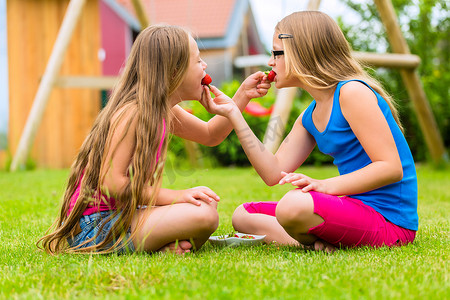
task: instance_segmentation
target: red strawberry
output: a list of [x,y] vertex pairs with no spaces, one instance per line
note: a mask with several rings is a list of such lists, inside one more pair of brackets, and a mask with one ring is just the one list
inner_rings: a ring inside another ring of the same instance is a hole
[[203,85],[207,85],[209,88],[209,84],[211,84],[212,80],[209,74],[206,74],[202,80],[201,83]]
[[273,70],[269,71],[271,72],[267,71],[265,73],[268,77],[269,82],[273,82],[275,78],[276,74]]

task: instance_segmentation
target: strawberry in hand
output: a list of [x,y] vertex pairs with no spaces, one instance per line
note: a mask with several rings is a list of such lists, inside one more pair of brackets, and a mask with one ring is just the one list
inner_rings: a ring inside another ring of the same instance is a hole
[[269,71],[271,72],[267,71],[265,73],[267,76],[267,78],[269,82],[273,82],[275,78],[276,74],[273,70]]
[[209,84],[211,84],[212,80],[209,74],[206,74],[203,78],[201,82],[202,85],[207,85],[208,87],[209,88],[210,88]]

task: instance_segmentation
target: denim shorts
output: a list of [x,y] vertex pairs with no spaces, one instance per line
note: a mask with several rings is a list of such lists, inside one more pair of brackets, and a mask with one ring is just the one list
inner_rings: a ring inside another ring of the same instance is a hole
[[[102,226],[107,219],[113,212],[111,211],[104,211],[96,213],[89,215],[83,215],[79,221],[81,232],[76,235],[72,238],[67,239],[70,247],[75,247],[81,244],[85,241],[90,239],[94,237],[99,233],[95,239],[79,248],[80,249],[99,244],[105,239],[108,233],[113,225],[117,220],[121,214],[116,215],[113,219],[110,220],[101,228]],[[135,248],[132,242],[129,238],[131,234],[131,228],[129,228],[125,236],[123,241],[117,246],[115,252],[119,254],[130,253],[135,252]],[[114,244],[116,240],[115,240],[103,248],[105,250],[109,248]],[[123,246],[127,240],[129,240],[127,244]],[[101,232],[99,232],[100,228]]]

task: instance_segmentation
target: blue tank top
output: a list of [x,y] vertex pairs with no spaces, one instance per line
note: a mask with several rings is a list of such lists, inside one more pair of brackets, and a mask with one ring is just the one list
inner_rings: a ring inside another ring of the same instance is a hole
[[[403,177],[401,181],[381,187],[377,189],[360,194],[348,195],[359,200],[373,208],[391,222],[406,229],[418,230],[417,197],[417,177],[413,158],[411,152],[404,136],[397,124],[386,101],[365,82],[356,79],[370,88],[376,95],[379,107],[387,121],[398,150],[403,169]],[[305,111],[302,120],[303,127],[314,137],[320,151],[333,157],[333,163],[338,167],[339,173],[343,175],[361,169],[372,162],[349,125],[342,113],[339,100],[340,90],[343,85],[352,80],[339,82],[334,93],[332,112],[326,128],[322,133],[317,130],[311,117],[316,105],[315,99]]]

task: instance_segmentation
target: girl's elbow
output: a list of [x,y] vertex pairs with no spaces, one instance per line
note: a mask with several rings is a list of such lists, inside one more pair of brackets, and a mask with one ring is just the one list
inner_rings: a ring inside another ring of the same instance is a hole
[[211,135],[211,134],[207,136],[205,134],[205,136],[204,140],[199,142],[200,143],[205,146],[212,147],[218,146],[220,144],[225,140],[226,136]]
[[266,185],[271,187],[276,185],[278,182],[266,182]]
[[102,194],[114,197],[117,197],[121,191],[116,188],[115,189],[115,185],[104,185],[106,184],[102,185],[101,190]]
[[403,169],[401,163],[400,165],[392,168],[390,174],[390,181],[393,183],[400,181],[403,179]]
[[403,168],[401,166],[398,168],[396,168],[396,170],[394,174],[394,178],[395,182],[401,181],[403,178]]
[[108,179],[110,180],[105,179],[102,184],[101,188],[102,192],[106,195],[110,195],[111,196],[116,197],[123,192],[127,184],[127,180],[118,180]]
[[274,178],[263,178],[262,176],[262,178],[264,182],[267,186],[274,186],[278,184],[280,179]]
[[220,144],[220,142],[212,141],[207,141],[203,142],[200,142],[200,144],[202,144],[204,146],[210,147],[214,147]]
[[218,146],[218,145],[222,143],[224,139],[213,138],[209,140],[205,146],[212,147]]

